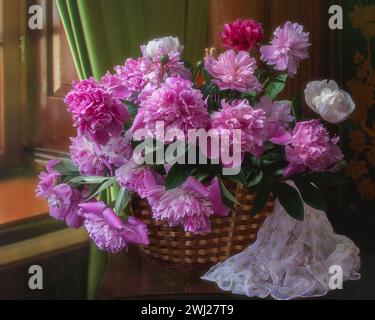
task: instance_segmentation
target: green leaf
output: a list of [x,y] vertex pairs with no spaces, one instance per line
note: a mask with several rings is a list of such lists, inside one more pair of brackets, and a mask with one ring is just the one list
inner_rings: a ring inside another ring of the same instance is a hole
[[92,194],[88,200],[92,199],[93,198],[102,192],[107,189],[111,186],[116,182],[116,177],[111,177],[113,178],[110,178],[101,184],[99,188]]
[[303,221],[304,217],[304,206],[301,198],[297,190],[293,187],[285,183],[275,183],[273,187],[273,192],[278,199],[279,199],[280,203],[288,214],[292,217],[298,220]]
[[308,182],[305,178],[301,177],[294,177],[292,180],[294,181],[301,195],[304,202],[313,208],[324,211],[326,212],[327,208],[326,200],[325,197],[321,191],[315,186]]
[[280,92],[284,89],[286,82],[287,78],[287,74],[282,74],[272,79],[268,85],[265,90],[265,94],[272,98],[273,99],[275,99]]
[[109,179],[108,177],[94,176],[77,176],[79,177],[75,177],[69,180],[69,183],[84,184],[99,184]]
[[138,111],[138,106],[135,104],[128,102],[126,102],[127,108],[128,106],[128,111],[131,117],[135,117],[137,115]]
[[251,173],[248,179],[248,182],[247,187],[251,188],[251,187],[255,186],[260,183],[263,178],[263,171],[259,170],[261,171],[256,171]]
[[179,164],[176,164],[172,166],[172,167],[169,171],[166,178],[165,185],[167,190],[170,190],[176,188],[185,182],[187,178],[191,175],[191,170],[188,166]]
[[202,71],[205,81],[206,84],[209,84],[211,81],[211,77],[207,70],[203,69],[202,70]]
[[122,210],[124,210],[130,201],[131,195],[129,191],[122,187],[118,193],[115,204],[115,212],[118,214],[120,214]]
[[231,180],[235,182],[239,183],[243,185],[246,185],[247,181],[246,183],[246,177],[242,169],[241,169],[239,173],[237,175],[229,176],[227,177]]
[[253,216],[255,216],[262,211],[266,204],[268,200],[271,193],[272,186],[272,182],[267,179],[268,180],[263,180],[259,187],[256,195],[252,205],[251,214]]
[[57,171],[62,175],[71,175],[71,174],[79,171],[77,167],[74,165],[72,163],[70,159],[62,159],[58,164],[54,166],[54,169]]
[[220,184],[222,196],[228,200],[232,203],[234,204],[241,205],[235,197],[226,187],[222,180],[220,180]]
[[309,181],[319,186],[330,186],[341,185],[346,183],[346,180],[340,175],[336,173],[330,172],[327,172],[323,173],[311,173],[304,176],[309,180],[307,181]]
[[299,121],[302,118],[303,114],[303,109],[301,100],[301,96],[300,93],[296,95],[292,102],[292,111],[294,116],[295,122]]

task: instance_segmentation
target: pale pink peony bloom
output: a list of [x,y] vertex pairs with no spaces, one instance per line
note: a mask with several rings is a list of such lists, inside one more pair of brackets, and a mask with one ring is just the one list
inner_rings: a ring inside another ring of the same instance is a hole
[[153,60],[144,58],[141,65],[141,69],[144,74],[144,77],[147,82],[153,85],[158,85],[162,82],[169,77],[180,77],[187,80],[192,80],[192,75],[189,69],[186,68],[179,52],[172,52],[168,54],[167,62],[163,62],[159,59]]
[[266,120],[269,121],[275,121],[281,124],[284,128],[289,128],[293,120],[293,117],[291,111],[291,101],[272,101],[272,98],[268,96],[264,96],[260,98],[259,103],[254,107],[257,109],[261,109],[265,112]]
[[225,24],[224,29],[220,34],[223,46],[228,49],[235,49],[239,51],[247,51],[255,47],[263,38],[264,32],[261,24],[254,21],[250,19],[238,19],[233,22],[229,24]]
[[300,61],[309,58],[308,47],[310,46],[309,39],[309,33],[303,32],[303,27],[297,23],[293,23],[288,20],[283,27],[279,27],[275,30],[271,45],[263,46],[260,49],[262,60],[266,62],[270,65],[273,65],[276,70],[283,71],[287,69],[289,76],[293,77],[297,72],[298,66]]
[[292,134],[291,140],[287,146],[285,147],[286,157],[289,163],[288,167],[284,170],[284,176],[287,177],[295,174],[304,172],[307,169],[317,172],[324,172],[333,168],[330,168],[342,160],[343,156],[339,147],[337,146],[338,138],[330,139],[328,132],[318,119],[313,120],[307,121],[297,123]]
[[286,130],[288,130],[293,119],[291,112],[291,101],[274,101],[268,96],[263,96],[255,107],[256,109],[260,109],[265,112],[266,122],[267,138],[272,142],[278,144],[283,144],[287,143],[290,139],[290,133]]
[[229,50],[219,55],[218,59],[214,59],[212,56],[208,56],[205,60],[205,68],[213,78],[212,82],[218,86],[222,90],[230,89],[242,92],[256,92],[260,91],[262,87],[254,73],[256,69],[256,60],[250,56],[249,52],[241,51],[237,53],[233,50]]

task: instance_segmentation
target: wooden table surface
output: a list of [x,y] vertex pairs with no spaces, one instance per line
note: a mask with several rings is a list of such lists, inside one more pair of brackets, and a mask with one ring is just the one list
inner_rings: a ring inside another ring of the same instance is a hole
[[165,299],[172,298],[182,298],[193,297],[198,299],[203,298],[234,298],[239,296],[226,294],[219,289],[214,283],[199,279],[208,269],[207,267],[202,269],[169,269],[161,266],[154,262],[143,258],[138,251],[136,247],[132,246],[127,253],[111,255],[109,265],[106,273],[104,277],[102,286],[98,294],[98,298],[107,299],[115,299],[120,298],[124,299],[161,298]]

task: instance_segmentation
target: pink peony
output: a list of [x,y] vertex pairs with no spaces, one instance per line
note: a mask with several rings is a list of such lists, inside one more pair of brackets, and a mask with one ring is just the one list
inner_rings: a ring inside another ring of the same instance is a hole
[[202,93],[198,90],[194,89],[191,81],[176,77],[166,78],[164,83],[161,84],[159,88],[151,92],[142,99],[141,107],[135,119],[131,130],[133,133],[138,129],[144,128],[148,130],[150,134],[156,136],[157,122],[163,122],[165,131],[176,129],[182,130],[186,136],[189,129],[206,128],[209,122],[209,117],[206,105],[203,99]]
[[122,104],[120,100],[114,97],[113,93],[98,83],[92,78],[78,82],[73,82],[73,90],[69,92],[64,101],[68,106],[68,111],[72,114],[74,127],[77,127],[79,134],[86,135],[95,142],[101,144],[106,144],[111,136],[116,136],[120,134],[123,129],[124,122],[128,120],[129,116],[126,106]]
[[127,163],[117,170],[115,173],[120,185],[130,191],[138,194],[141,198],[152,197],[148,191],[156,186],[164,183],[164,178],[159,174],[148,167],[140,166],[135,163],[133,159],[130,159]]
[[125,221],[116,215],[114,211],[106,206],[104,202],[90,202],[80,204],[81,212],[84,219],[84,225],[90,237],[95,243],[99,249],[108,251],[112,253],[117,253],[127,249],[128,243],[136,243],[145,245],[149,245],[148,233],[146,225],[140,220],[131,216]]
[[169,77],[180,77],[187,80],[191,80],[192,76],[190,70],[185,67],[183,61],[181,60],[181,56],[179,52],[173,52],[168,54],[168,62],[162,63],[159,59],[153,60],[144,58],[141,65],[141,69],[147,82],[154,85],[158,85],[162,82]]
[[229,211],[222,203],[219,184],[216,177],[208,187],[205,186],[193,177],[189,177],[181,187],[166,191],[152,207],[153,213],[153,217],[157,220],[167,220],[170,226],[174,226],[183,225],[186,232],[190,232],[197,234],[211,231],[211,224],[209,218],[213,214],[224,216],[228,215]]
[[265,112],[266,122],[267,138],[272,142],[278,144],[284,144],[289,142],[291,136],[287,129],[289,129],[290,125],[293,121],[293,117],[291,113],[291,101],[274,101],[268,96],[263,96],[255,107],[257,109],[263,110]]
[[303,32],[303,27],[297,23],[293,23],[289,21],[285,23],[284,27],[278,27],[274,33],[274,37],[271,42],[271,45],[261,47],[260,50],[262,60],[266,62],[270,65],[274,65],[274,69],[281,71],[288,70],[289,76],[294,76],[297,72],[299,61],[309,58],[308,49],[310,45],[309,40],[309,33]]
[[316,172],[322,172],[330,169],[331,166],[342,160],[343,156],[337,144],[338,138],[330,139],[328,132],[318,119],[297,123],[292,134],[291,140],[285,149],[287,159],[289,163],[288,167],[284,170],[284,176],[287,177],[295,174],[304,172],[307,168]]
[[250,56],[249,52],[241,51],[236,54],[234,50],[229,50],[219,55],[217,60],[210,56],[205,59],[205,68],[213,78],[212,82],[218,86],[222,90],[230,89],[242,92],[257,92],[261,90],[261,86],[254,74],[256,67],[256,60]]
[[70,139],[72,143],[70,147],[72,162],[78,167],[81,174],[84,175],[105,175],[106,172],[112,173],[118,168],[127,162],[131,158],[132,154],[131,137],[128,135],[123,136],[121,135],[110,138],[108,142],[103,146],[91,141],[84,136],[78,136]]
[[274,101],[268,96],[264,96],[260,98],[259,103],[254,107],[257,109],[261,109],[265,112],[266,120],[269,121],[275,121],[279,123],[285,128],[289,128],[294,118],[293,117],[291,111],[291,101]]
[[[230,146],[237,143],[241,143],[241,152],[243,153],[248,152],[257,157],[261,156],[266,133],[265,128],[265,112],[259,109],[257,110],[250,106],[247,100],[239,100],[231,102],[225,102],[224,100],[221,102],[222,110],[211,114],[211,128],[221,131],[225,134],[229,131],[230,134],[229,141]],[[241,141],[235,141],[232,133],[234,129],[241,129]]]
[[59,184],[60,175],[53,168],[60,161],[52,160],[47,163],[47,172],[41,172],[39,176],[40,180],[36,189],[36,196],[47,199],[49,208],[50,215],[57,220],[64,221],[70,227],[75,228],[79,228],[82,224],[83,219],[79,214],[78,204],[82,201],[82,195],[80,191],[64,183]]
[[261,24],[249,19],[244,20],[242,19],[238,19],[233,22],[229,24],[224,24],[224,30],[220,34],[223,46],[228,49],[236,49],[240,51],[247,51],[255,47],[263,38],[264,32]]
[[124,65],[116,66],[114,69],[116,73],[112,74],[108,72],[102,79],[101,81],[103,85],[115,93],[116,96],[121,99],[126,99],[133,102],[137,102],[137,94],[142,91],[147,83],[146,78],[144,72],[141,67],[143,62],[142,58],[135,59],[130,58],[126,60]]

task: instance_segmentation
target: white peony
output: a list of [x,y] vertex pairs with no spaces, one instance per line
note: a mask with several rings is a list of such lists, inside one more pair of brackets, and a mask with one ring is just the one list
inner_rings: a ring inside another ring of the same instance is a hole
[[346,120],[355,109],[355,104],[350,95],[343,90],[340,90],[336,82],[332,80],[325,80],[321,81],[313,81],[308,83],[305,92],[305,101],[310,108],[328,122],[335,124]]
[[140,46],[144,57],[150,59],[159,58],[164,55],[168,55],[171,53],[181,52],[183,48],[180,43],[179,38],[175,37],[168,36],[168,37],[159,38],[149,41],[147,45]]

